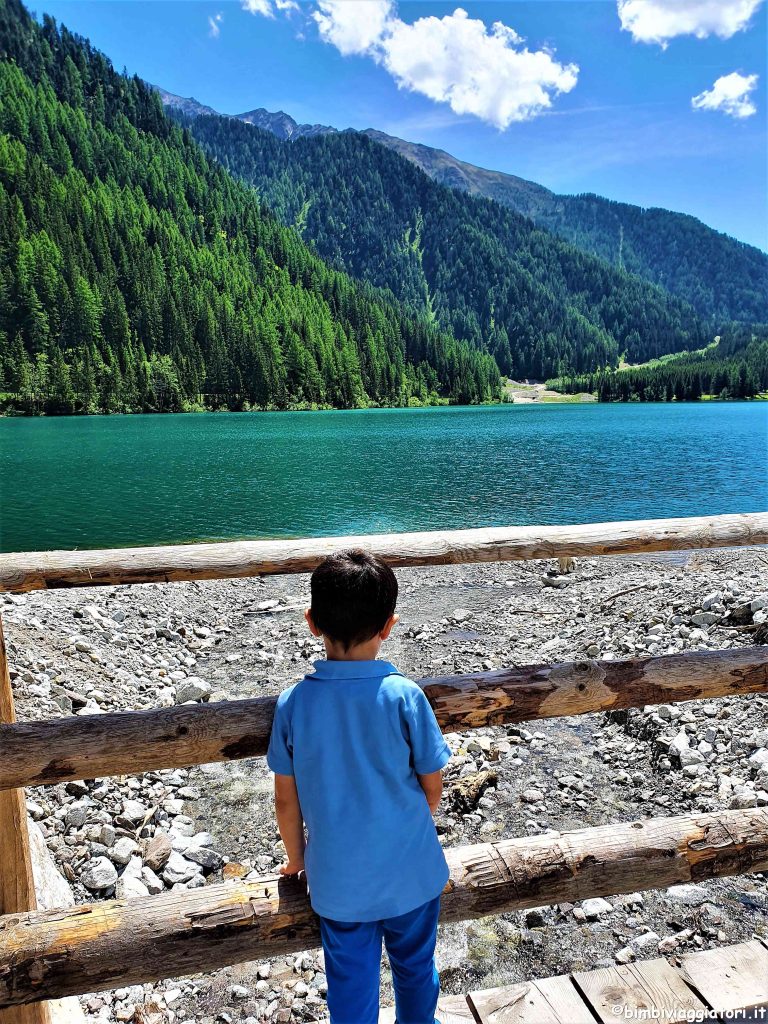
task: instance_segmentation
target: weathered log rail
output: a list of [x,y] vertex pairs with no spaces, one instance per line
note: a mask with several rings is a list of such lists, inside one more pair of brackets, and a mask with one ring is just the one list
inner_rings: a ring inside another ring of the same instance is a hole
[[[613,662],[583,661],[550,665],[533,665],[465,675],[420,680],[444,732],[663,703],[768,692],[768,647],[755,646],[743,649],[681,654]],[[0,790],[245,758],[266,754],[276,698],[270,697],[141,711],[70,717],[47,721],[0,724]]]
[[363,546],[396,567],[508,561],[574,556],[607,555],[689,549],[768,544],[768,513],[747,514],[558,526],[537,526],[283,540],[231,542],[85,551],[62,551],[4,554],[0,560],[0,593],[71,587],[251,577],[263,575],[310,572],[331,552],[341,547]]
[[[318,943],[318,928],[302,883],[273,877],[130,900],[113,900],[59,911],[35,912],[22,786],[256,756],[265,753],[275,702],[270,698],[31,723],[15,723],[0,625],[0,768],[0,916],[0,1021],[4,1024],[47,1024],[45,1000],[120,985],[142,983],[306,948]],[[83,552],[35,552],[0,556],[0,593],[67,587],[232,578],[311,571],[332,549],[362,545],[399,567],[768,544],[768,513],[755,514],[554,527],[529,527],[300,540],[243,542]],[[516,909],[768,869],[768,807],[635,822],[447,850],[452,877],[442,896],[442,921],[453,921]],[[486,673],[421,681],[444,732],[657,703],[768,691],[768,648],[754,648],[630,660],[525,666]]]
[[[61,910],[0,917],[0,1007],[216,969],[225,965],[312,948],[319,944],[319,927],[301,881],[271,877],[252,882],[227,882],[185,892],[98,903]],[[449,922],[600,895],[610,895],[768,869],[768,807],[745,810],[634,821],[563,833],[519,838],[446,850],[452,875],[441,897],[441,921]]]

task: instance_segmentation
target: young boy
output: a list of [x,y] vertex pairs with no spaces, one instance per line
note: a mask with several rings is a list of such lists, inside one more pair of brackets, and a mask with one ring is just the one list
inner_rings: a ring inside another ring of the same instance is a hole
[[378,1024],[381,942],[382,937],[390,960],[395,991],[397,1024],[433,1024],[439,989],[434,953],[440,894],[450,874],[432,819],[442,793],[441,770],[451,756],[424,692],[389,663],[375,658],[398,619],[395,613],[398,587],[394,572],[381,560],[361,550],[335,552],[316,569],[311,578],[311,606],[305,614],[311,634],[323,638],[327,659],[314,662],[314,672],[279,695],[266,762],[275,774],[276,815],[289,862],[280,871],[288,876],[305,870],[312,906],[320,918],[331,1024]]

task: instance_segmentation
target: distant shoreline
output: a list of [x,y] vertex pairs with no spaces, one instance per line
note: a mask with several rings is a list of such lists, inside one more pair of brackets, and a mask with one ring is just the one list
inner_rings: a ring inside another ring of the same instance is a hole
[[172,410],[120,411],[102,412],[64,412],[60,413],[40,412],[31,413],[17,410],[0,410],[0,420],[115,418],[121,417],[220,414],[232,415],[309,413],[328,412],[339,413],[360,412],[433,410],[437,409],[466,410],[515,406],[584,405],[618,406],[633,405],[655,406],[706,405],[759,404],[768,402],[768,394],[757,395],[752,398],[735,398],[723,399],[707,395],[695,400],[651,401],[621,401],[601,402],[596,396],[585,393],[567,395],[549,390],[543,385],[537,385],[530,388],[542,397],[527,397],[522,390],[519,398],[514,391],[512,397],[495,401],[469,404],[452,403],[446,402],[405,406],[399,405],[373,405],[365,407],[344,407],[322,406],[311,408],[304,407],[235,409],[217,408],[199,408]]

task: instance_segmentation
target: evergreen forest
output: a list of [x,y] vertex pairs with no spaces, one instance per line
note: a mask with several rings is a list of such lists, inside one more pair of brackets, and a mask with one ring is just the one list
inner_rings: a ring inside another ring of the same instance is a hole
[[5,409],[46,413],[161,411],[200,408],[303,408],[489,401],[498,396],[500,377],[493,357],[433,324],[426,313],[399,305],[392,296],[327,265],[300,237],[265,210],[256,192],[209,158],[186,130],[165,114],[159,96],[139,79],[117,74],[106,57],[47,17],[39,25],[17,0],[0,0],[0,392]]
[[716,343],[697,353],[688,353],[655,360],[644,366],[630,366],[617,370],[607,369],[584,375],[568,375],[547,382],[549,387],[566,394],[593,393],[603,402],[696,401],[705,398],[720,400],[736,400],[751,399],[768,391],[768,325],[746,325],[730,324]]
[[210,154],[235,175],[254,186],[283,223],[294,226],[325,260],[357,277],[389,290],[411,309],[424,311],[436,325],[493,356],[502,372],[514,378],[537,378],[617,366],[621,356],[638,363],[668,353],[700,348],[712,340],[715,324],[699,316],[687,302],[652,284],[581,251],[492,200],[468,195],[437,183],[408,160],[361,133],[345,132],[285,141],[238,119],[219,116],[179,116]]

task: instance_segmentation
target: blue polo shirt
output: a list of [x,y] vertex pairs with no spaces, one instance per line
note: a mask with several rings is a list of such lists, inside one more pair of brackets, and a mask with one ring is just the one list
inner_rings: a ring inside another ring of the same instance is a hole
[[267,757],[268,766],[274,773],[294,776],[308,836],[304,862],[312,907],[320,916],[343,922],[376,921],[406,913],[439,895],[448,879],[449,871],[418,776],[441,770],[451,755],[423,690],[386,661],[321,661],[314,662],[314,672],[283,692],[278,699]]

